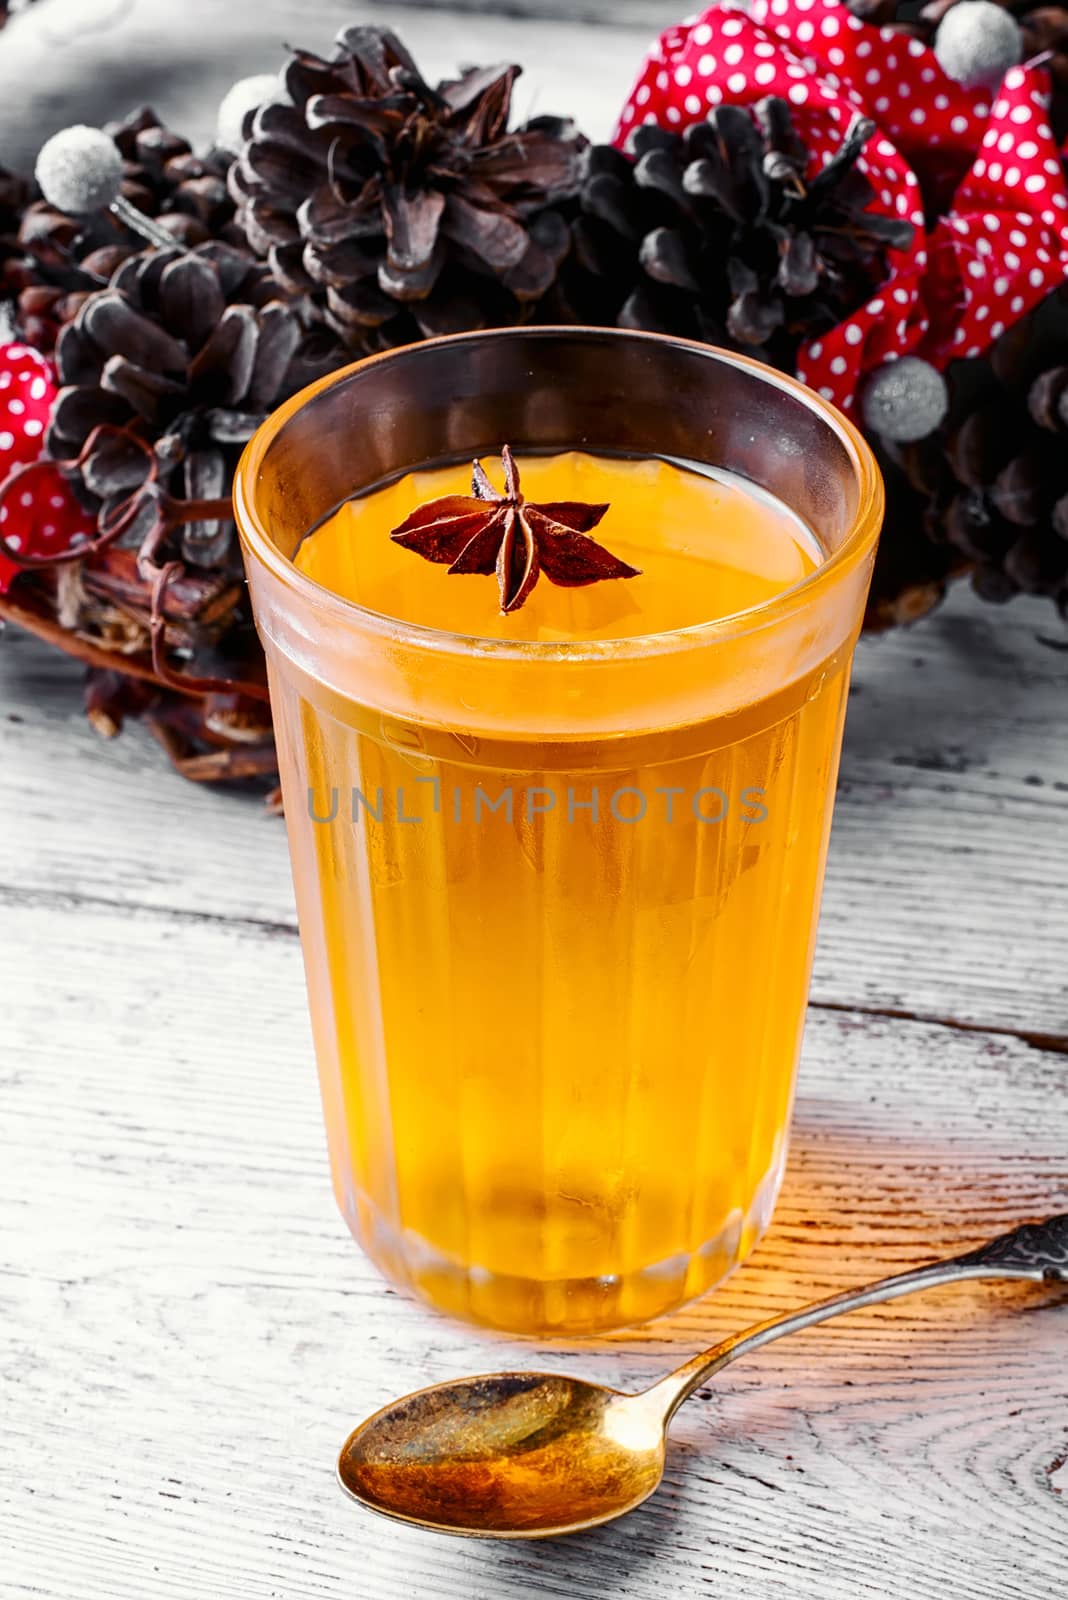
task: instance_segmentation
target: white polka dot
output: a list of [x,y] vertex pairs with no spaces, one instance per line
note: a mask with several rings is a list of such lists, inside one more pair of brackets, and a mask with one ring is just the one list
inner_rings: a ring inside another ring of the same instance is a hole
[[812,40],[815,34],[815,24],[807,19],[797,25],[796,33],[799,40],[806,43]]
[[[667,120],[672,123],[677,123],[681,122],[681,113],[676,106],[669,106],[666,111]],[[650,112],[649,120],[655,123],[655,118]]]
[[996,339],[1004,333],[1005,329],[1005,324],[999,321],[996,321],[991,324],[990,332],[992,337]]
[[1044,282],[1044,273],[1037,267],[1030,270],[1029,275],[1029,281],[1032,286],[1037,288],[1042,286]]
[[1004,181],[1008,187],[1014,187],[1019,181],[1021,176],[1020,169],[1016,167],[1008,167],[1005,172],[1004,177]]
[[637,105],[645,105],[649,100],[651,96],[651,90],[649,86],[643,84],[637,90],[635,96],[635,101]]
[[885,97],[880,97],[874,101],[874,108],[878,113],[885,113],[889,108],[889,100]]
[[1022,296],[1015,296],[1010,303],[1010,311],[1017,315],[1023,311],[1025,302]]
[[976,241],[976,249],[979,254],[984,255],[988,255],[993,251],[993,246],[987,238],[983,237],[979,237]]
[[823,346],[821,341],[814,341],[809,348],[809,353],[812,359],[819,359],[823,351]]
[[33,497],[31,493],[27,492],[23,492],[20,496],[20,502],[23,507],[30,507],[33,503]]
[[[723,22],[721,31],[725,37],[736,37],[742,33],[744,25],[740,19],[736,18],[729,18]],[[784,4],[779,14],[784,14],[789,7]]]
[[850,324],[845,327],[844,335],[846,342],[852,345],[859,344],[863,339],[863,333],[860,327],[855,324]]
[[871,42],[866,39],[857,42],[855,54],[859,57],[865,57],[871,54],[872,47]]
[[830,363],[830,371],[838,376],[844,374],[847,368],[847,362],[843,357],[839,356],[832,359]]
[[1001,135],[996,141],[997,147],[1002,153],[1008,153],[1013,147],[1014,141],[1014,137],[1011,133],[1007,132]]
[[765,40],[760,40],[753,47],[753,51],[754,55],[762,59],[773,59],[776,53],[775,47]]
[[951,130],[958,134],[963,134],[967,131],[968,125],[967,119],[964,116],[958,115],[952,118],[950,124]]
[[970,276],[981,279],[985,276],[985,269],[981,261],[977,260],[968,262],[967,271]]
[[21,415],[25,410],[25,404],[21,399],[15,398],[8,403],[8,409],[12,415]]
[[761,62],[756,67],[754,71],[754,81],[760,84],[768,84],[772,82],[776,75],[776,69],[773,64],[766,62]]
[[44,424],[40,419],[30,419],[24,425],[24,432],[30,437],[35,437],[39,435],[43,432]]
[[1033,174],[1024,179],[1024,187],[1027,192],[1032,193],[1038,193],[1046,187],[1045,180],[1039,175]]
[[979,158],[974,162],[974,172],[976,176],[981,177],[985,175],[987,169],[987,165],[985,159]]
[[42,528],[43,535],[49,536],[54,535],[56,531],[56,525],[51,523],[45,523]]
[[1018,125],[1024,124],[1031,120],[1031,112],[1029,108],[1025,106],[1015,106],[1009,114],[1012,122]]
[[989,177],[996,182],[1000,180],[1003,168],[1000,162],[994,161],[989,164],[987,169]]
[[834,400],[834,390],[827,386],[821,386],[818,392],[823,399],[830,400]]
[[795,83],[791,85],[788,93],[788,97],[791,102],[795,104],[804,104],[808,98],[808,90],[806,85],[802,83],[800,84]]
[[914,108],[910,114],[910,121],[916,125],[922,125],[926,119],[924,111],[919,108]]
[[821,23],[821,32],[824,37],[831,38],[836,36],[839,31],[839,22],[837,16],[830,16],[824,18]]
[[669,85],[669,79],[667,71],[660,71],[657,75],[657,87],[663,90],[667,89]]
[[1037,155],[1038,151],[1038,146],[1033,140],[1024,140],[1019,143],[1017,147],[1017,155],[1022,159],[1030,159]]
[[909,294],[907,290],[901,287],[896,287],[893,292],[893,297],[896,302],[903,305],[907,305],[909,301]]
[[704,77],[709,77],[715,72],[717,63],[715,57],[710,54],[704,54],[698,59],[698,74]]
[[1061,173],[1061,169],[1058,163],[1049,157],[1044,163],[1044,168],[1047,173],[1054,176],[1059,176]]
[[693,43],[699,47],[707,44],[711,41],[712,35],[712,29],[710,25],[706,23],[701,23],[694,28],[691,37]]
[[868,309],[873,315],[877,315],[883,310],[884,302],[881,297],[877,297],[869,302]]
[[743,59],[744,55],[744,51],[741,45],[737,44],[732,44],[725,49],[723,57],[725,63],[729,65],[738,65]]
[[50,497],[50,504],[55,509],[62,509],[64,505],[64,500],[62,496],[57,495]]
[[14,436],[12,432],[5,430],[0,433],[0,451],[8,451],[14,446]]
[[692,71],[690,67],[684,63],[677,67],[674,75],[676,84],[681,87],[685,87],[690,83],[692,76]]
[[1003,275],[995,279],[993,286],[994,293],[998,295],[1004,295],[1007,291],[1009,287],[1009,279]]
[[691,116],[699,116],[702,110],[702,103],[699,97],[695,94],[691,94],[686,97],[684,104],[685,109]]
[[909,98],[911,94],[911,85],[906,81],[902,80],[898,85],[898,92],[901,98]]
[[1007,251],[1003,257],[1004,263],[1012,270],[1018,269],[1020,265],[1020,258],[1015,252]]
[[48,387],[45,379],[39,377],[35,377],[30,384],[29,394],[31,398],[36,400],[44,398]]
[[22,537],[16,533],[7,536],[7,543],[9,547],[15,550],[21,550],[22,546]]
[[865,75],[865,79],[869,84],[874,85],[878,83],[881,75],[877,69],[869,69]]
[[747,81],[744,73],[736,73],[727,78],[727,87],[732,93],[739,94],[745,90]]
[[916,58],[924,56],[926,52],[926,48],[919,39],[910,38],[908,42],[908,51],[910,55]]
[[706,90],[706,99],[710,104],[715,105],[719,104],[722,100],[722,91],[718,85],[712,84]]
[[836,46],[830,48],[827,53],[828,60],[835,66],[842,66],[845,62],[845,52],[840,48]]

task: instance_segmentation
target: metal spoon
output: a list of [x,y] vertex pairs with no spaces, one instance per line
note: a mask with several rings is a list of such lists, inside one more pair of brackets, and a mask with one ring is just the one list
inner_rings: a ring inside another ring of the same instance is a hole
[[813,1303],[735,1335],[694,1358],[647,1390],[633,1396],[573,1378],[543,1373],[509,1372],[461,1379],[419,1391],[382,1408],[348,1436],[338,1460],[341,1487],[368,1508],[432,1530],[479,1537],[538,1538],[572,1533],[608,1522],[634,1509],[657,1489],[664,1471],[666,1430],[677,1408],[712,1376],[739,1357],[778,1338],[856,1309],[958,1280],[988,1278],[1068,1282],[1068,1213],[1037,1224],[1022,1226],[970,1252]]

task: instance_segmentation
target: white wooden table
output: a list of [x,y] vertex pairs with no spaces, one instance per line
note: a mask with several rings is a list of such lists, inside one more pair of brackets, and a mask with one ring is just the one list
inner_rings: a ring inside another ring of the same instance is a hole
[[[1068,1300],[1063,1293],[967,1286],[868,1312],[777,1346],[729,1371],[680,1415],[663,1492],[615,1529],[543,1546],[476,1545],[412,1532],[360,1513],[333,1487],[333,1455],[352,1421],[399,1390],[489,1366],[524,1365],[573,1370],[621,1386],[648,1382],[686,1353],[765,1313],[980,1240],[1017,1221],[1068,1207],[1068,658],[1036,641],[1058,625],[1041,605],[985,611],[962,593],[927,623],[860,647],[788,1176],[772,1230],[752,1260],[719,1295],[655,1327],[565,1349],[507,1340],[450,1323],[384,1286],[345,1233],[329,1189],[282,826],[249,798],[185,786],[137,731],[105,745],[80,720],[77,669],[10,631],[0,644],[0,1594],[54,1600],[390,1600],[397,1595],[522,1600],[731,1596],[731,1600],[1061,1600],[1068,1568]],[[200,67],[210,12],[215,32],[192,122],[206,132],[216,89],[273,59],[280,36],[324,46],[340,15],[394,13],[430,68],[504,55],[526,60],[538,104],[577,109],[592,133],[605,134],[648,30],[481,18],[325,3],[240,5],[132,3],[115,28],[45,48],[73,7],[60,0],[8,29],[0,48],[0,131],[32,143],[10,90],[32,80],[35,130],[94,116],[156,73],[161,111],[178,111],[191,83],[160,76],[158,51]]]

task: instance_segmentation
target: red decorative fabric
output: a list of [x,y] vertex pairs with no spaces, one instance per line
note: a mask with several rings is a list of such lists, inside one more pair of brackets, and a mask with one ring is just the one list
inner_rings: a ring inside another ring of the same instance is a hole
[[[42,557],[59,554],[91,537],[94,530],[92,517],[77,503],[57,467],[42,465],[31,473],[20,470],[39,461],[51,408],[57,393],[53,371],[47,359],[25,344],[9,343],[0,347],[0,540],[14,551]],[[6,593],[19,573],[27,570],[0,550],[0,593]]]
[[[951,358],[977,355],[1068,275],[1068,190],[1048,119],[1048,77],[1043,67],[1011,68],[996,96],[964,88],[946,76],[932,51],[917,40],[857,20],[840,0],[755,0],[751,14],[725,4],[663,34],[647,58],[619,120],[614,141],[623,148],[632,129],[645,121],[680,130],[722,103],[749,105],[770,94],[790,102],[799,132],[812,151],[812,172],[824,165],[858,112],[870,117],[878,126],[857,163],[875,189],[874,210],[910,220],[916,229],[910,249],[889,253],[890,275],[870,301],[828,334],[801,347],[797,375],[849,412],[865,376],[889,359],[916,353],[942,369]],[[946,208],[925,231],[919,174],[929,197],[949,184]]]

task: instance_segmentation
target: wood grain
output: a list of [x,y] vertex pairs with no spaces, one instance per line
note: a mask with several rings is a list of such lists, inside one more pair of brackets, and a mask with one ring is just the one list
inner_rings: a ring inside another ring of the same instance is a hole
[[1058,1464],[1068,1450],[1065,1293],[966,1285],[868,1312],[795,1338],[734,1367],[680,1415],[663,1493],[620,1527],[541,1549],[474,1546],[406,1531],[356,1512],[333,1487],[330,1460],[351,1421],[399,1389],[480,1368],[514,1365],[578,1371],[624,1387],[650,1381],[684,1354],[769,1311],[980,1240],[1015,1221],[1068,1206],[1063,1058],[1002,1037],[848,1014],[812,1016],[788,1180],[771,1235],[723,1292],[660,1325],[569,1349],[508,1340],[457,1326],[384,1288],[345,1233],[329,1191],[296,947],[273,931],[100,905],[56,912],[32,901],[4,911],[5,1023],[18,1045],[1,1069],[7,1154],[0,1170],[0,1384],[6,1446],[0,1465],[0,1522],[13,1537],[0,1580],[3,1599],[112,1600],[358,1596],[592,1597],[743,1594],[749,1599],[1053,1600],[1062,1594],[1068,1523]]

